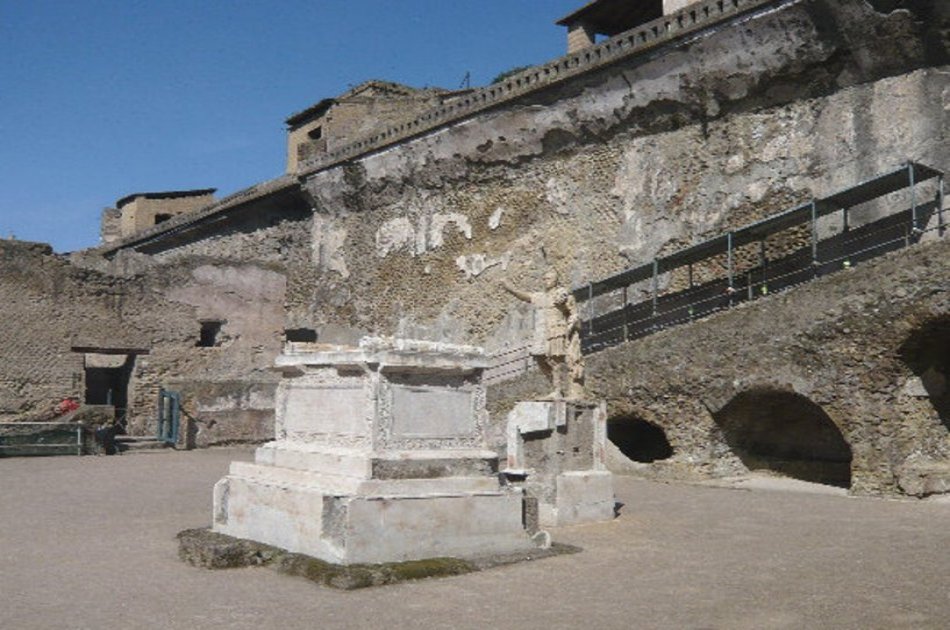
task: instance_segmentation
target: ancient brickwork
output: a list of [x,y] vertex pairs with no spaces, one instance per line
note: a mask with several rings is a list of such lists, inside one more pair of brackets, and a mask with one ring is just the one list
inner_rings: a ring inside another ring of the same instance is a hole
[[[820,407],[840,433],[851,450],[851,492],[883,494],[913,492],[915,469],[950,457],[950,422],[945,403],[950,378],[945,351],[950,349],[946,333],[950,309],[950,242],[945,239],[911,248],[759,301],[588,356],[586,385],[593,396],[607,399],[609,417],[641,419],[663,429],[673,449],[673,457],[638,467],[626,466],[618,453],[613,460],[614,468],[662,478],[691,479],[733,475],[746,470],[716,419],[729,407],[749,394],[788,400],[794,395]],[[538,372],[491,389],[489,407],[493,417],[504,413],[518,401],[544,392],[547,384]],[[914,339],[942,325],[944,334],[928,336],[926,344],[943,348],[931,357]]]
[[[0,366],[0,417],[8,419],[45,408],[67,396],[84,397],[86,352],[134,354],[128,386],[130,431],[141,434],[153,431],[158,388],[180,389],[187,382],[186,408],[198,419],[198,443],[267,438],[272,428],[269,419],[276,377],[268,370],[282,343],[285,276],[259,265],[222,264],[200,259],[180,260],[174,265],[158,265],[144,257],[105,264],[53,255],[47,246],[0,240],[0,297],[4,322],[0,338],[3,356]],[[202,321],[220,321],[221,331],[212,347],[197,347]],[[235,396],[249,417],[229,417]]]
[[[61,338],[74,329],[114,335],[128,331],[151,352],[136,359],[133,387],[138,427],[148,427],[148,408],[159,385],[174,384],[187,393],[205,443],[255,435],[273,404],[273,376],[268,370],[279,350],[284,328],[314,330],[320,342],[350,342],[367,333],[487,345],[492,352],[522,348],[534,330],[530,310],[507,301],[497,284],[505,277],[522,288],[536,286],[548,265],[558,269],[563,283],[580,285],[893,169],[909,159],[945,170],[950,163],[950,81],[946,5],[922,2],[899,12],[864,0],[708,1],[677,16],[521,73],[499,85],[476,90],[419,117],[313,159],[298,174],[277,178],[88,254],[74,265],[37,253],[55,272],[48,284],[31,294],[25,275],[6,280],[15,322],[56,313],[42,342],[61,349],[36,362],[55,366],[56,375],[38,379],[57,391],[71,388],[76,363]],[[854,449],[854,489],[882,493],[894,488],[893,471],[911,444],[861,436],[867,429],[841,423],[842,432]],[[766,254],[773,257],[801,245],[809,235],[792,229],[766,242]],[[662,420],[676,448],[698,457],[703,441],[677,437],[674,421]],[[202,322],[220,323],[220,338],[209,348],[196,348]],[[829,395],[796,390],[839,418]],[[937,455],[938,434],[921,427],[922,448]],[[748,247],[737,252],[737,269],[753,264],[757,252]],[[686,345],[666,359],[670,371],[692,349]],[[683,435],[709,429],[684,418]],[[28,386],[7,384],[6,403]],[[717,262],[696,270],[698,280],[716,272]],[[817,340],[800,341],[805,353],[818,353]],[[662,280],[674,288],[685,281],[675,276]],[[837,309],[849,299],[842,294],[831,298]],[[911,310],[891,312],[894,318],[915,316]],[[18,368],[17,375],[31,372],[26,358]],[[709,379],[726,369],[711,363]],[[736,470],[726,457],[717,466]],[[867,406],[884,412],[876,398]]]
[[[949,163],[946,112],[948,76],[943,69],[927,69],[839,89],[828,84],[861,71],[870,77],[887,69],[870,65],[843,35],[815,40],[819,26],[814,3],[800,3],[691,44],[687,52],[674,51],[646,62],[593,75],[544,98],[528,101],[364,158],[355,164],[315,173],[305,183],[317,212],[315,240],[323,255],[315,298],[323,305],[312,325],[344,324],[358,330],[485,343],[496,348],[523,343],[528,312],[511,317],[495,286],[506,275],[525,287],[537,282],[546,264],[554,265],[565,279],[577,285],[846,187],[912,159],[934,166]],[[799,245],[809,237],[798,231],[769,240],[766,252],[772,257]],[[738,252],[739,270],[759,254],[750,249]],[[901,20],[899,15],[883,18],[872,13],[868,19]]]

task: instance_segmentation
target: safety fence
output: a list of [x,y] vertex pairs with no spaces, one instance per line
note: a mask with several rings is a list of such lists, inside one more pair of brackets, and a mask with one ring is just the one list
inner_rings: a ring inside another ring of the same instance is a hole
[[[812,201],[753,223],[573,290],[573,294],[584,314],[582,329],[582,349],[586,355],[788,289],[932,237],[941,238],[947,230],[944,215],[944,173],[913,161],[901,167],[833,195]],[[526,345],[493,355],[493,365],[486,373],[486,382],[493,383],[512,378],[532,368]]]
[[60,455],[69,454],[82,455],[87,449],[88,438],[82,424],[65,422],[0,422],[0,456],[25,455]]

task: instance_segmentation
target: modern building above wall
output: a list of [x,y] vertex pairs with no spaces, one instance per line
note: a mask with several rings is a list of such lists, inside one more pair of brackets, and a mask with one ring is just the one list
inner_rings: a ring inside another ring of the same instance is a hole
[[664,15],[670,15],[697,0],[594,0],[556,22],[568,28],[567,52],[571,53],[592,46],[596,41],[596,35],[610,37],[634,28]]
[[392,82],[372,80],[362,83],[337,97],[324,99],[304,110],[290,116],[286,121],[288,133],[287,172],[292,173],[297,170],[298,164],[313,156],[347,144],[368,135],[377,129],[414,116],[428,109],[450,101],[469,91],[451,91],[440,88],[416,88]]
[[103,243],[109,243],[136,233],[163,222],[177,215],[204,207],[214,202],[215,188],[190,190],[133,193],[118,200],[115,208],[107,208],[103,211],[101,221],[101,239]]

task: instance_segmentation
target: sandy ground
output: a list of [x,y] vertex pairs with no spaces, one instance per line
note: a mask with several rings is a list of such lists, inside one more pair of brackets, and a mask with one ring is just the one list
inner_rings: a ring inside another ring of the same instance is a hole
[[950,503],[874,500],[805,491],[800,484],[769,481],[734,483],[732,488],[661,484],[618,477],[617,495],[627,506],[614,522],[554,530],[555,539],[584,547],[585,552],[463,576],[350,592],[334,591],[263,569],[211,571],[189,567],[176,559],[176,532],[210,523],[211,486],[225,471],[229,460],[250,458],[248,449],[97,457],[21,458],[0,459],[0,553],[0,628],[281,628],[597,628],[950,628]]

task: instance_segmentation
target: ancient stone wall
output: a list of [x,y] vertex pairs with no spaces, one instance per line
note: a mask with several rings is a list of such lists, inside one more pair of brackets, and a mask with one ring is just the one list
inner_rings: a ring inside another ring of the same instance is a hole
[[[850,488],[854,493],[888,494],[904,492],[915,494],[914,474],[926,462],[946,461],[950,454],[950,423],[946,403],[950,380],[950,241],[944,240],[918,245],[765,299],[588,356],[588,386],[592,396],[606,398],[610,417],[645,421],[663,430],[673,450],[672,457],[648,465],[630,466],[615,452],[614,469],[663,478],[692,479],[735,474],[746,470],[722,421],[725,413],[749,396],[756,396],[764,409],[768,400],[801,401],[795,410],[800,418],[811,404],[818,407],[840,433],[850,449]],[[547,391],[538,372],[489,390],[489,407],[493,417],[503,415],[515,402]],[[796,436],[821,453],[822,435]]]
[[657,53],[628,59],[416,139],[310,175],[304,184],[317,210],[313,225],[314,251],[321,251],[313,297],[317,308],[294,317],[312,320],[312,326],[482,343],[495,350],[522,345],[531,328],[528,308],[509,315],[512,307],[495,285],[505,275],[524,287],[536,285],[546,264],[554,265],[567,283],[581,284],[890,170],[911,159],[939,167],[950,163],[947,139],[948,74],[944,67],[902,72],[941,57],[928,53],[926,26],[904,11],[881,15],[862,2],[829,3],[816,0],[786,3]]
[[[196,441],[201,445],[238,439],[266,439],[272,432],[273,389],[276,379],[269,369],[281,345],[284,322],[285,275],[260,264],[232,264],[201,258],[179,259],[172,265],[161,265],[138,254],[127,255],[108,265],[53,255],[47,245],[0,241],[0,296],[4,326],[0,328],[0,418],[13,419],[22,414],[43,410],[67,396],[84,397],[87,359],[103,354],[131,355],[128,389],[129,425],[132,433],[147,434],[154,431],[158,388],[181,389],[187,384],[186,409],[198,420]],[[198,347],[202,320],[221,322],[220,333],[212,346]],[[112,269],[109,274],[96,267]]]
[[[175,380],[203,401],[197,406],[224,419],[236,407],[259,419],[269,402],[266,369],[280,348],[280,328],[313,328],[322,342],[351,342],[364,332],[482,344],[495,351],[522,347],[533,329],[530,308],[515,306],[497,287],[502,277],[532,289],[548,265],[555,267],[566,284],[581,284],[889,170],[910,159],[944,169],[950,162],[947,138],[950,91],[944,5],[919,1],[913,11],[877,11],[863,0],[794,0],[776,2],[746,1],[705,4],[735,8],[720,23],[697,13],[697,23],[652,33],[641,48],[637,34],[599,44],[581,56],[569,56],[474,93],[411,122],[326,154],[302,172],[303,201],[292,178],[278,178],[221,203],[199,218],[173,218],[167,232],[152,230],[133,245],[149,257],[139,291],[157,296],[151,313],[170,302],[176,323],[151,324],[147,313],[136,313],[135,330],[149,331],[154,352],[146,360],[154,383]],[[228,319],[221,331],[234,342],[224,348],[194,349],[199,319]],[[887,485],[865,465],[855,464],[859,488],[882,489]],[[88,263],[118,277],[138,264],[119,255],[112,262]]]

